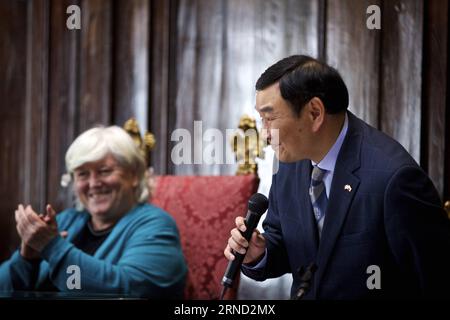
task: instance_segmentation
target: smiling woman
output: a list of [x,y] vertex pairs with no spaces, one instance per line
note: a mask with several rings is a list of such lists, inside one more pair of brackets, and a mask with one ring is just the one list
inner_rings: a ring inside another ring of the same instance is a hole
[[[66,166],[68,173],[64,178],[65,185],[72,180],[76,201],[76,208],[68,209],[57,215],[49,204],[46,215],[39,215],[29,206],[19,205],[16,214],[17,230],[22,241],[21,248],[7,261],[0,266],[0,291],[7,292],[22,290],[55,291],[67,292],[74,291],[78,294],[115,294],[156,298],[182,298],[186,272],[186,267],[180,245],[178,231],[173,219],[162,210],[147,203],[148,194],[145,159],[129,135],[118,126],[92,128],[83,133],[72,143],[66,154]],[[79,268],[77,286],[72,286],[69,280],[72,275],[67,271],[75,266]]]
[[103,229],[114,224],[116,219],[120,217],[122,212],[127,212],[133,205],[135,201],[134,189],[136,188],[138,181],[135,175],[120,167],[118,163],[113,156],[109,155],[100,160],[85,164],[74,170],[75,184],[75,189],[80,203],[91,213],[93,225],[98,229]]
[[79,210],[86,208],[92,216],[92,223],[99,229],[103,229],[114,224],[121,215],[129,210],[137,202],[147,202],[148,194],[145,160],[140,152],[128,134],[121,128],[113,126],[106,128],[94,128],[79,136],[68,149],[66,156],[66,165],[68,172],[74,179],[74,188],[77,199],[75,204]]

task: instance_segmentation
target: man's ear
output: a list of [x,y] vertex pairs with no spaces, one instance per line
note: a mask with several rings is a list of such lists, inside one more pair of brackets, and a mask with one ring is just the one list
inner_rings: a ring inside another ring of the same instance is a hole
[[319,131],[323,124],[325,119],[325,113],[326,113],[324,104],[323,103],[320,98],[314,97],[308,102],[308,111],[310,119],[312,122],[312,128],[313,132],[315,132]]

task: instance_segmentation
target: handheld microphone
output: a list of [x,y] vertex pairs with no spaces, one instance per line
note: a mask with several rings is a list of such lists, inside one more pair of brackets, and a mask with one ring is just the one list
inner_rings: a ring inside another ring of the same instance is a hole
[[[248,210],[247,215],[245,220],[246,230],[245,232],[241,232],[242,236],[249,242],[254,230],[257,226],[262,215],[267,210],[268,206],[268,201],[267,197],[259,193],[254,193],[251,197],[248,202]],[[236,256],[234,260],[230,261],[226,270],[224,276],[222,280],[222,285],[224,286],[221,297],[223,297],[226,288],[228,288],[232,286],[233,281],[237,274],[244,259],[245,254],[241,254],[237,252],[233,251],[233,255]]]

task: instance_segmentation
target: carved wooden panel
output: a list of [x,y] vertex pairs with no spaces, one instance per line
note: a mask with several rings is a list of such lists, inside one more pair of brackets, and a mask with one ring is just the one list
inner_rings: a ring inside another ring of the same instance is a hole
[[380,101],[381,129],[400,142],[416,160],[420,163],[421,135],[421,125],[422,59],[423,1],[418,0],[410,1],[395,0],[383,2],[382,28],[383,32],[381,56],[381,92]]
[[338,69],[347,85],[349,92],[349,110],[373,126],[378,127],[379,89],[380,83],[379,66],[380,58],[380,30],[369,30],[366,25],[367,17],[366,10],[369,5],[379,5],[381,1],[363,0],[351,0],[345,1],[331,0],[327,2],[326,39],[326,57],[329,64]]

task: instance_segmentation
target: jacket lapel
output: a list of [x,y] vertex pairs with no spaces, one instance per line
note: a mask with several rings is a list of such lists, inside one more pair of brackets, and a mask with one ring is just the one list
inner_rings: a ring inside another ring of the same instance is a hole
[[315,297],[317,295],[317,289],[323,276],[337,239],[340,233],[349,210],[350,206],[360,184],[360,179],[353,174],[360,166],[360,153],[362,134],[358,128],[358,120],[349,111],[349,125],[348,132],[340,151],[337,159],[333,178],[330,193],[330,198],[328,202],[325,219],[318,251],[317,260],[318,269],[316,275]]

